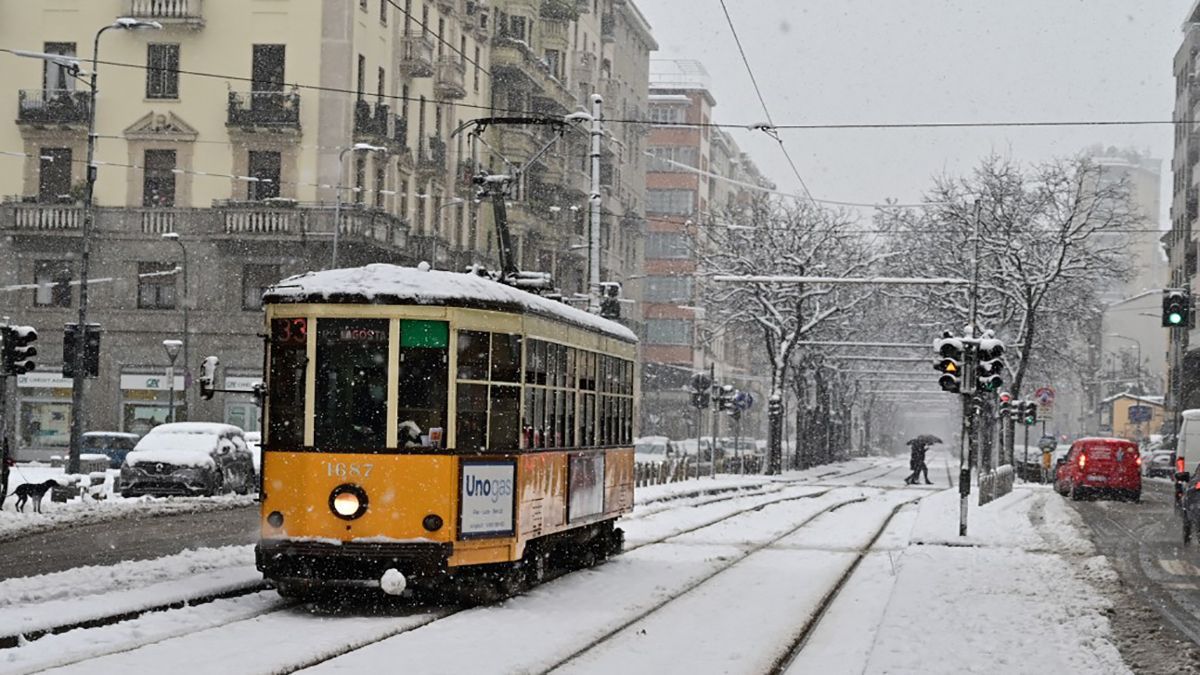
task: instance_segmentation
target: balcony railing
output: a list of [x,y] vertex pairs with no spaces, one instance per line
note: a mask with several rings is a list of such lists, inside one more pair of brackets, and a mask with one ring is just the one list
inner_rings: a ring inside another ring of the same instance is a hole
[[401,70],[411,77],[431,77],[434,73],[434,42],[430,33],[419,31],[408,31],[402,36],[401,49],[401,58],[398,65]]
[[167,24],[179,24],[197,27],[202,27],[204,23],[203,16],[203,0],[127,0],[127,9],[125,16],[142,19],[151,19]]
[[446,55],[438,58],[435,82],[436,93],[440,97],[450,99],[459,99],[466,96],[465,81],[465,63],[456,55]]
[[49,232],[58,231],[76,231],[80,229],[84,210],[78,205],[67,205],[12,203],[0,208],[8,209],[12,219],[0,217],[0,228]]
[[91,107],[89,93],[84,91],[64,90],[19,90],[19,98],[18,123],[41,125],[88,125]]
[[229,92],[227,126],[250,128],[300,129],[300,98],[298,92],[262,91]]
[[354,127],[355,138],[365,138],[375,140],[384,140],[389,138],[389,124],[391,115],[389,106],[378,102],[373,106],[365,101],[359,99],[355,104]]

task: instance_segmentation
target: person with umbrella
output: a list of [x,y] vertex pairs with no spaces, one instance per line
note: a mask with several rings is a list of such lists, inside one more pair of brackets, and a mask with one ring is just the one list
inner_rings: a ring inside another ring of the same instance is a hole
[[931,485],[928,474],[928,468],[925,461],[925,457],[929,446],[935,443],[942,443],[941,439],[933,435],[925,434],[912,439],[907,442],[911,449],[910,466],[912,474],[905,479],[906,486],[916,484],[923,474],[925,484]]

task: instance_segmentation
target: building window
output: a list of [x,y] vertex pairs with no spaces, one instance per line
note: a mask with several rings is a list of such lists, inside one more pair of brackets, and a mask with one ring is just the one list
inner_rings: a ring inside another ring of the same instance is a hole
[[684,345],[689,346],[693,344],[693,329],[692,322],[688,320],[662,319],[650,319],[645,322],[646,330],[646,340],[647,344],[668,345]]
[[[75,89],[75,81],[66,68],[61,64],[46,60],[43,64],[43,89],[50,91],[70,91]],[[76,43],[54,42],[45,42],[43,49],[43,53],[73,57],[76,55]]]
[[380,0],[380,22],[384,25],[386,25],[388,20],[388,6],[389,0]]
[[645,257],[649,259],[686,259],[690,257],[690,239],[687,234],[679,232],[652,232],[647,235],[645,243]]
[[481,69],[479,65],[480,61],[481,53],[480,47],[476,46],[474,49],[474,60],[473,79],[474,77],[473,87],[475,92],[479,92],[480,88],[480,77]]
[[138,309],[174,309],[176,304],[176,280],[177,269],[174,263],[148,262],[139,262],[138,267]]
[[682,164],[688,167],[697,167],[697,148],[689,146],[652,146],[647,151],[654,157],[648,162],[647,170],[657,172],[677,172],[686,171],[685,167],[678,166]]
[[253,179],[247,183],[248,199],[254,201],[280,197],[281,153],[274,151],[249,151],[248,160],[248,175]]
[[380,160],[376,160],[374,164],[374,181],[373,204],[376,209],[383,209],[384,203],[384,197],[387,162]]
[[686,121],[686,107],[679,105],[652,105],[648,106],[648,113],[649,121],[658,124],[667,124],[682,123]]
[[146,150],[144,154],[143,175],[143,207],[173,207],[175,203],[175,182],[176,154],[174,150]]
[[647,190],[647,211],[653,213],[676,215],[689,215],[695,210],[695,190]]
[[35,261],[35,283],[37,287],[35,292],[34,305],[44,307],[70,307],[72,301],[70,284],[73,275],[70,263],[65,261]]
[[147,45],[147,64],[146,97],[150,99],[179,99],[179,68],[180,46],[175,44],[152,43]]
[[676,304],[686,304],[691,301],[692,285],[692,278],[683,276],[652,276],[647,278],[647,284],[644,294],[644,300],[650,302]]
[[354,158],[355,176],[355,180],[354,203],[361,205],[363,202],[363,191],[365,187],[366,165],[366,159],[362,153],[356,153]]
[[549,69],[551,75],[557,79],[561,79],[562,75],[560,71],[561,59],[561,52],[557,50],[547,49],[545,52],[544,62]]
[[260,310],[263,306],[262,297],[266,290],[281,278],[279,269],[279,265],[269,264],[251,264],[243,266],[242,299],[243,310]]
[[63,202],[72,200],[71,190],[72,158],[72,152],[70,148],[50,148],[42,147],[39,152],[39,172],[38,201],[45,203],[52,203]]

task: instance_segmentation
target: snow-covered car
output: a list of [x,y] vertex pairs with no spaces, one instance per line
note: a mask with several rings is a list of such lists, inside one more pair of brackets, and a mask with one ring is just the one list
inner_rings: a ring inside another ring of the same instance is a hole
[[666,436],[648,436],[634,439],[635,463],[661,464],[671,458],[675,453],[672,441]]
[[1174,451],[1170,450],[1155,450],[1144,456],[1142,466],[1145,477],[1161,477],[1170,478],[1174,476],[1175,471],[1174,464]]
[[255,431],[253,432],[244,432],[244,438],[252,455],[253,464],[255,473],[258,474],[261,472],[261,432]]
[[164,424],[152,428],[126,456],[120,475],[121,496],[128,497],[146,495],[211,495],[230,490],[245,494],[255,488],[255,474],[252,457],[241,429],[235,426],[217,423],[185,422]]
[[134,449],[139,439],[138,434],[106,431],[84,432],[81,438],[81,453],[97,455],[103,455],[108,458],[110,468],[117,469],[121,467],[127,454]]

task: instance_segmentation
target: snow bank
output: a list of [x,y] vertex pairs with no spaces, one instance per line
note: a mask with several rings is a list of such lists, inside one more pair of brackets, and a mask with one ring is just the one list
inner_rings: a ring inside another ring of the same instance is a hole
[[[107,522],[132,517],[158,516],[219,511],[250,506],[256,501],[256,495],[223,495],[211,497],[177,497],[159,498],[143,497],[126,499],[111,494],[101,502],[88,498],[77,498],[65,504],[51,502],[48,495],[42,503],[43,513],[31,513],[28,507],[24,513],[16,512],[14,506],[15,500],[9,499],[0,513],[0,543],[20,537],[61,528]],[[111,491],[111,480],[106,487]]]

